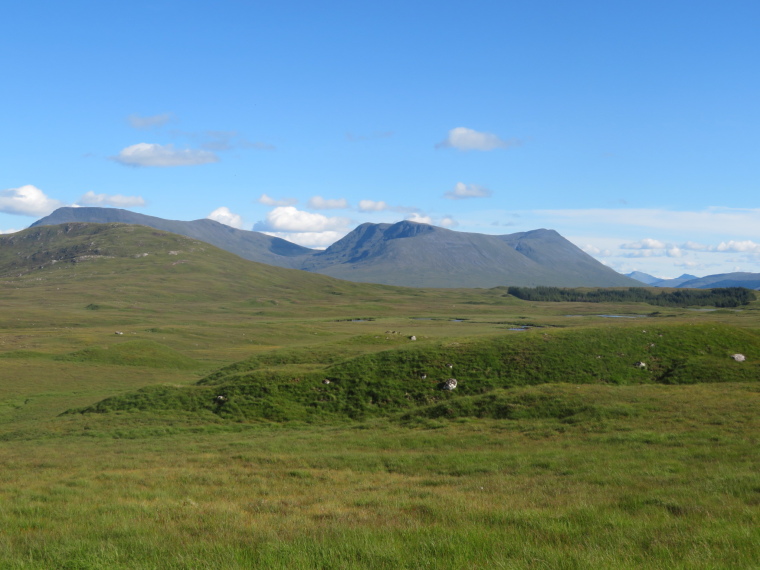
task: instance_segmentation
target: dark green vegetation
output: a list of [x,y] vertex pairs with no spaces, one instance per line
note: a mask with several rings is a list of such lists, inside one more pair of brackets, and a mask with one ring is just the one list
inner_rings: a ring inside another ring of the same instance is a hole
[[393,224],[363,224],[324,251],[312,250],[254,231],[238,230],[207,219],[188,222],[167,220],[112,208],[61,208],[37,222],[32,227],[78,222],[138,224],[187,236],[229,251],[246,259],[282,267],[302,269],[356,282],[367,282],[416,287],[493,287],[502,285],[601,286],[636,286],[639,282],[619,274],[600,263],[554,231],[544,229],[499,236],[457,232],[429,225],[406,221]]
[[696,290],[690,289],[667,292],[657,292],[639,287],[624,289],[600,289],[589,291],[551,287],[526,288],[522,287],[508,287],[508,294],[524,300],[548,302],[564,302],[621,303],[640,302],[652,305],[673,307],[708,306],[724,308],[731,308],[746,305],[756,300],[756,295],[753,291],[739,287],[722,288],[711,290]]
[[[593,303],[521,301],[502,288],[487,290],[417,290],[337,281],[324,276],[254,264],[194,240],[137,226],[69,224],[0,237],[0,567],[20,568],[756,568],[760,559],[760,307],[755,300],[737,310],[666,309],[641,302]],[[455,391],[441,391],[438,385],[451,376],[459,381]]]

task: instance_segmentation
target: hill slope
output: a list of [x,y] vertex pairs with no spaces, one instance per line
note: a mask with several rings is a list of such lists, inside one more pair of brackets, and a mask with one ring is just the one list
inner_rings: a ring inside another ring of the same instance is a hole
[[146,226],[199,240],[205,242],[249,260],[287,268],[300,268],[301,263],[300,258],[311,254],[315,251],[263,233],[239,230],[209,219],[186,221],[169,220],[114,208],[83,207],[79,208],[66,207],[58,209],[48,216],[40,219],[29,227],[43,226],[74,222],[101,223],[120,223]]
[[159,301],[164,298],[174,301],[242,299],[275,293],[279,298],[307,299],[355,289],[355,284],[341,282],[328,277],[249,261],[198,240],[138,225],[67,223],[55,226],[38,226],[13,234],[0,237],[0,276],[42,285],[53,284],[61,289],[55,296],[70,294],[89,298],[96,293],[99,299],[126,297],[138,299],[142,302]]
[[367,282],[416,287],[493,287],[503,285],[534,286],[540,285],[573,287],[582,286],[637,286],[641,283],[617,273],[592,258],[554,231],[543,229],[500,236],[452,231],[429,225],[406,221],[393,224],[363,224],[324,251],[312,250],[258,232],[238,230],[208,219],[188,222],[167,220],[112,208],[60,208],[50,215],[36,222],[32,227],[72,222],[110,223],[114,222],[143,225],[201,240],[250,260],[277,266],[305,270],[357,282]]

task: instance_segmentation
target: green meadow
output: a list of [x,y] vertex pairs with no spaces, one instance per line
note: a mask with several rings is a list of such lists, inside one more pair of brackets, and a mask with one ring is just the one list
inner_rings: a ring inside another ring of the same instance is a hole
[[[508,289],[410,289],[348,282],[251,263],[194,240],[134,226],[74,224],[22,231],[0,249],[0,568],[352,568],[727,568],[760,568],[760,300],[734,308],[657,306],[642,302],[608,303],[525,301],[508,294]],[[457,378],[456,390],[440,389],[448,378]]]

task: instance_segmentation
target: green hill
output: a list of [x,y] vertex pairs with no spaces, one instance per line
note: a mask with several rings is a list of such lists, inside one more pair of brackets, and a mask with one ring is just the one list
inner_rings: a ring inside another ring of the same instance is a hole
[[[355,357],[332,363],[318,356],[309,362],[306,353],[273,353],[222,369],[188,388],[152,387],[128,395],[111,398],[80,411],[85,413],[124,410],[170,410],[209,413],[232,419],[282,421],[299,420],[310,421],[391,416],[406,413],[406,417],[439,415],[443,404],[452,416],[520,417],[515,405],[528,405],[512,396],[510,390],[538,384],[602,384],[625,385],[657,383],[670,384],[756,381],[760,376],[760,334],[718,324],[659,326],[642,331],[639,327],[566,329],[547,332],[538,330],[518,335],[508,334],[394,349]],[[442,382],[451,377],[458,379],[458,387],[452,391],[442,390]],[[574,415],[586,409],[572,398],[565,401]],[[562,406],[531,396],[533,407]],[[746,355],[746,362],[736,362],[731,356],[737,352]]]

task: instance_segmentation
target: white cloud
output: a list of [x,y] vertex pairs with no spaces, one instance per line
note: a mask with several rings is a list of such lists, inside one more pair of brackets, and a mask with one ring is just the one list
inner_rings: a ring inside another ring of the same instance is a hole
[[598,247],[591,244],[584,244],[581,248],[584,252],[590,255],[598,257],[608,257],[612,255],[611,250],[607,249],[602,249]]
[[308,203],[308,207],[315,209],[344,209],[348,207],[348,203],[345,198],[335,199],[325,199],[320,196],[313,196]]
[[637,242],[624,244],[620,245],[620,249],[644,249],[648,250],[655,249],[664,249],[667,247],[666,244],[658,240],[653,239],[649,238],[645,238]]
[[461,182],[457,182],[453,190],[444,194],[444,197],[450,199],[461,199],[485,197],[491,197],[492,191],[484,187],[472,184],[466,184]]
[[274,207],[287,206],[291,206],[297,203],[299,201],[294,198],[286,198],[279,200],[270,197],[266,194],[262,194],[258,200],[258,202],[265,205]]
[[406,220],[409,221],[426,224],[433,224],[432,219],[428,216],[423,216],[417,213],[414,213],[406,217]]
[[173,116],[169,113],[165,113],[156,115],[143,117],[136,114],[130,115],[127,119],[130,125],[134,128],[143,130],[164,125],[172,120]]
[[658,256],[662,255],[658,253],[657,254],[656,250],[644,249],[645,250],[640,250],[622,254],[621,256],[627,258],[646,258]]
[[0,229],[0,234],[10,234],[15,233],[22,230],[15,229],[11,229],[5,230]]
[[345,229],[351,221],[346,218],[338,217],[328,217],[321,214],[301,211],[291,206],[281,206],[275,208],[267,214],[266,221],[255,223],[254,230],[262,231],[311,232],[338,231]]
[[676,246],[674,246],[667,248],[666,253],[667,257],[682,257],[686,255],[681,249]]
[[388,209],[388,204],[384,201],[360,200],[359,205],[359,210],[363,212],[382,211]]
[[442,218],[439,223],[438,225],[445,228],[451,228],[456,227],[460,224],[450,216],[445,216],[447,217]]
[[219,158],[212,152],[206,150],[186,149],[175,149],[173,144],[164,145],[147,143],[139,143],[122,149],[117,157],[111,157],[115,161],[127,166],[144,167],[169,167],[198,165],[218,162]]
[[714,250],[718,252],[739,252],[760,253],[760,244],[754,242],[750,240],[738,241],[731,240],[727,242],[721,242]]
[[78,200],[77,204],[83,206],[110,206],[122,208],[140,207],[145,205],[145,200],[139,196],[128,196],[118,195],[96,194],[92,191],[88,191]]
[[62,202],[49,198],[39,189],[32,185],[25,185],[18,188],[13,188],[0,191],[0,212],[12,214],[31,216],[46,216],[58,208],[64,205]]
[[471,150],[488,151],[500,148],[507,148],[520,145],[520,141],[513,139],[506,141],[493,134],[484,132],[480,132],[464,127],[457,127],[449,131],[447,138],[443,141],[435,145],[436,148],[454,148],[465,151]]
[[226,207],[220,207],[210,213],[206,218],[213,220],[234,228],[243,229],[243,220],[241,216],[233,213]]
[[693,251],[706,251],[710,248],[706,245],[691,241],[687,241],[687,242],[681,245],[681,249]]
[[332,231],[318,232],[272,232],[266,231],[262,233],[283,239],[302,246],[317,249],[324,249],[344,236],[345,232]]

